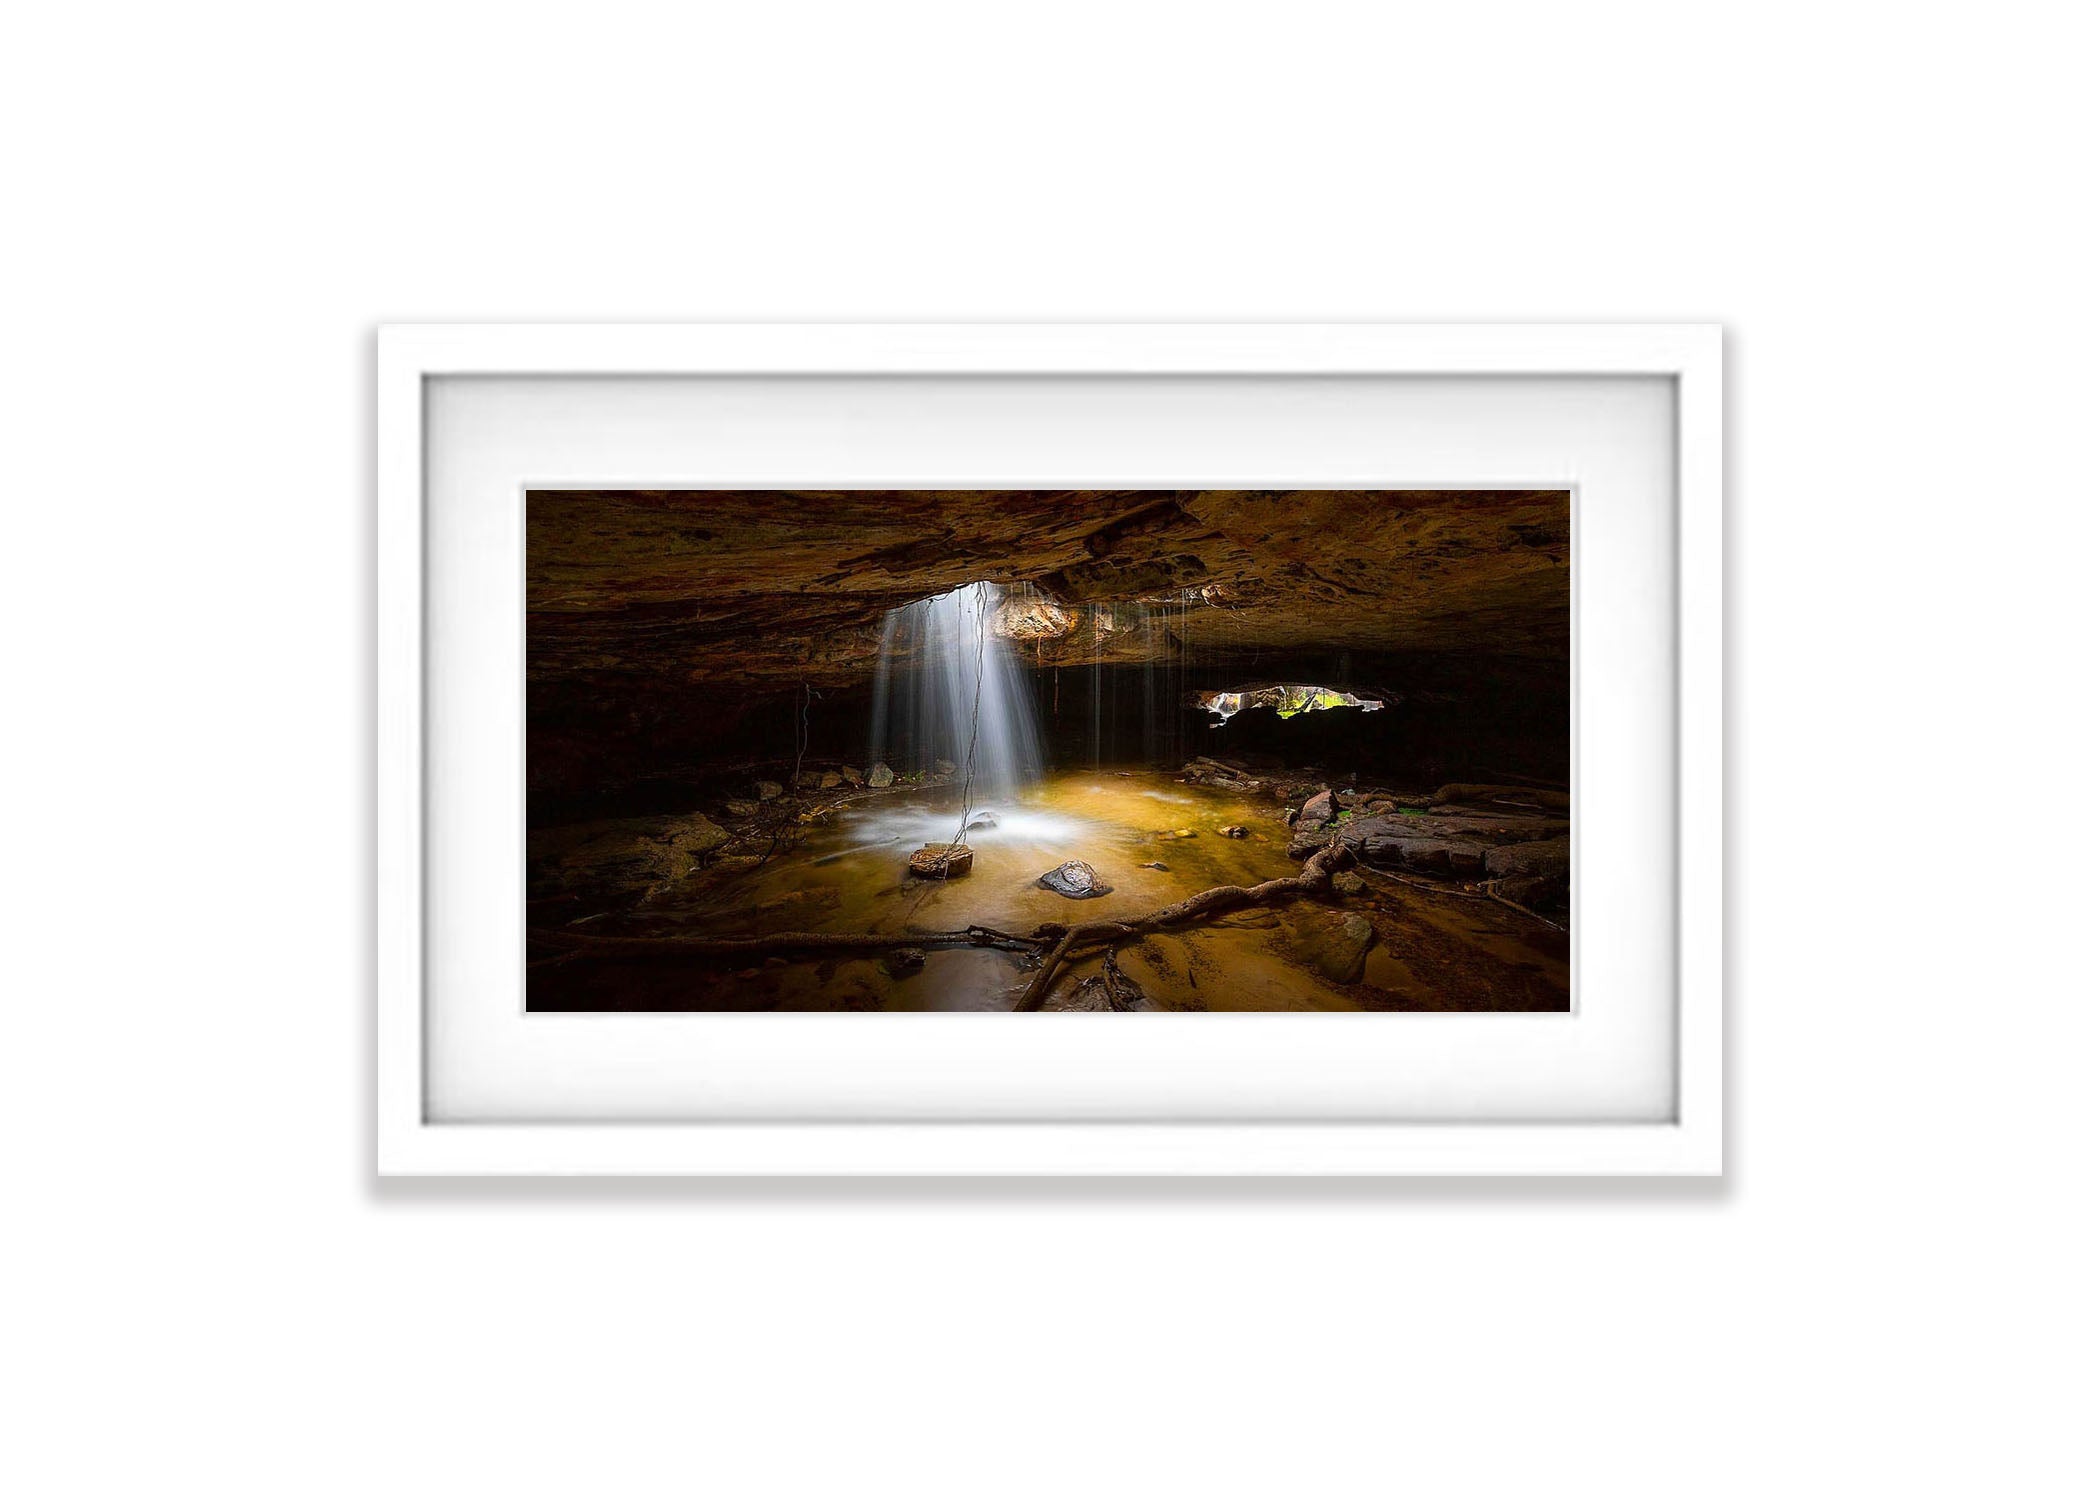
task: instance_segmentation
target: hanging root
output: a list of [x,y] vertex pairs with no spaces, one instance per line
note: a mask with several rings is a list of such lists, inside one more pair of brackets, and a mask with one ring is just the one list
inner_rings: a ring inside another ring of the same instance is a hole
[[1069,926],[1049,923],[1035,930],[1037,939],[1057,938],[1057,944],[1014,1006],[1015,1011],[1039,1010],[1059,972],[1077,950],[1115,944],[1134,937],[1251,906],[1265,905],[1328,892],[1334,874],[1355,862],[1350,849],[1338,842],[1331,842],[1310,856],[1297,876],[1279,878],[1250,887],[1225,886],[1209,889],[1174,905],[1146,915],[1097,921]]

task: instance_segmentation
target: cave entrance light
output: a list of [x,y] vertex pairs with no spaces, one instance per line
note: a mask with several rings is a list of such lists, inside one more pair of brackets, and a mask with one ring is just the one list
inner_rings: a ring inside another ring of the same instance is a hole
[[1307,684],[1274,684],[1229,691],[1191,693],[1189,702],[1214,716],[1215,720],[1209,727],[1221,728],[1235,715],[1247,709],[1262,708],[1272,709],[1279,719],[1288,719],[1303,713],[1336,708],[1352,708],[1367,712],[1378,711],[1385,706],[1382,700],[1324,686]]

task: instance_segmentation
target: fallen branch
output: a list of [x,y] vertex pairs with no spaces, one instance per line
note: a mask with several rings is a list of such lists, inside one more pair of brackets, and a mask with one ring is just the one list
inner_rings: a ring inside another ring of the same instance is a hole
[[981,947],[1040,956],[1049,939],[1030,939],[975,925],[959,931],[896,934],[787,932],[751,937],[722,938],[696,937],[605,937],[536,928],[528,932],[529,941],[574,952],[577,956],[629,960],[756,957],[797,953],[852,953],[881,952],[910,948]]
[[1212,888],[1150,914],[1072,925],[1046,924],[1035,931],[1036,939],[1058,938],[1058,942],[1014,1007],[1016,1011],[1039,1010],[1061,967],[1068,961],[1074,949],[1116,943],[1142,934],[1166,929],[1207,916],[1328,892],[1334,873],[1354,863],[1354,854],[1337,840],[1312,853],[1297,876],[1282,877],[1253,886],[1225,886]]

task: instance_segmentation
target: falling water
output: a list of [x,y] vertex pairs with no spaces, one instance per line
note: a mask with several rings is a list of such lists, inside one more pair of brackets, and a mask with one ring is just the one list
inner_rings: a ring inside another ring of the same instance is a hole
[[886,613],[874,685],[869,757],[904,773],[931,773],[940,759],[954,762],[974,804],[1005,797],[1042,777],[1043,762],[1032,691],[1024,680],[1013,641],[995,628],[1009,591],[996,584],[976,583]]

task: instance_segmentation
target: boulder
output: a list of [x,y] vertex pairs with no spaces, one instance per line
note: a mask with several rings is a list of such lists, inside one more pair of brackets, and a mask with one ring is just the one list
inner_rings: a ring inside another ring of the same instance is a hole
[[1484,868],[1496,881],[1496,889],[1504,898],[1550,918],[1565,918],[1569,904],[1571,867],[1569,838],[1564,837],[1498,846],[1487,851]]
[[784,788],[780,783],[768,780],[762,780],[757,783],[757,797],[762,802],[768,802],[780,798],[784,793]]
[[841,785],[843,778],[839,772],[824,772],[821,777],[818,784],[820,789],[828,790],[836,788]]
[[944,758],[936,760],[934,768],[936,774],[943,776],[952,776],[957,769],[956,763]]
[[884,763],[878,762],[870,768],[867,777],[867,783],[871,788],[888,788],[895,780],[894,772]]
[[1527,876],[1566,879],[1571,861],[1570,839],[1563,836],[1554,839],[1499,845],[1487,850],[1484,861],[1485,872],[1492,877]]
[[840,774],[845,783],[851,787],[858,788],[864,785],[864,778],[860,769],[851,765],[846,765],[841,768]]
[[1379,834],[1363,840],[1356,851],[1365,862],[1376,867],[1401,869],[1447,879],[1476,878],[1485,874],[1485,858],[1490,846],[1469,840],[1433,837],[1414,837]]
[[1303,802],[1296,822],[1296,826],[1320,827],[1333,820],[1336,814],[1335,794],[1330,790],[1324,788]]
[[1093,868],[1084,861],[1070,860],[1041,875],[1036,883],[1040,886],[1072,899],[1088,899],[1108,894],[1113,888],[1102,883]]
[[817,789],[821,784],[822,778],[821,774],[813,770],[800,772],[795,779],[795,784],[799,789],[810,790]]
[[1302,861],[1329,842],[1330,835],[1324,830],[1302,820],[1297,826],[1287,847],[1287,855],[1290,859]]
[[1338,984],[1354,984],[1362,978],[1366,957],[1375,939],[1375,930],[1366,918],[1356,913],[1341,914],[1328,912],[1322,914],[1318,920],[1300,925],[1298,946],[1301,953],[1321,975]]

